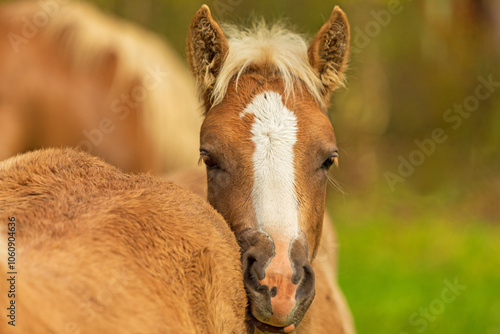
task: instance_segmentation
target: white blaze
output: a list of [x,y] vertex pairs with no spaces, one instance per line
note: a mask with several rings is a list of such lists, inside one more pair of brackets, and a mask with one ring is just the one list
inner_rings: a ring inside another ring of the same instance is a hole
[[285,107],[280,94],[269,90],[254,97],[251,103],[240,113],[240,117],[250,114],[254,114],[254,122],[251,130],[252,140],[255,144],[255,151],[253,157],[254,180],[252,193],[257,222],[260,228],[276,239],[289,240],[298,236],[298,203],[295,189],[294,156],[294,145],[297,139],[297,119],[293,112]]

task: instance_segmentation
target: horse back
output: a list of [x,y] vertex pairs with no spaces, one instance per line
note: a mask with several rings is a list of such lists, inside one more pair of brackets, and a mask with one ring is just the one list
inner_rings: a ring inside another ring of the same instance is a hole
[[[128,175],[90,155],[70,150],[49,149],[25,154],[0,163],[0,211],[2,235],[1,243],[6,244],[8,218],[14,217],[16,224],[16,265],[17,275],[15,304],[19,318],[15,328],[1,322],[1,333],[8,333],[8,329],[24,332],[53,333],[79,332],[162,333],[244,333],[246,298],[242,282],[238,248],[234,237],[219,214],[197,196],[166,181],[146,175]],[[7,308],[9,301],[5,293],[0,296],[0,306]],[[2,275],[7,272],[6,268],[1,268]]]

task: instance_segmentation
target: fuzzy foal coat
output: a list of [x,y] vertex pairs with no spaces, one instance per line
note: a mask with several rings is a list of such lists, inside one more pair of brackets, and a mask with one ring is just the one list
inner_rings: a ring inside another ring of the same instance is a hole
[[[0,163],[0,249],[6,254],[7,225],[9,216],[16,218],[16,327],[8,326],[5,316],[0,323],[0,333],[246,333],[245,322],[246,297],[242,283],[238,247],[234,237],[220,215],[199,197],[168,182],[145,175],[128,175],[94,157],[71,150],[48,149],[18,156]],[[0,306],[4,314],[9,302],[6,291],[2,289],[0,296]],[[6,282],[6,256],[0,263],[1,279]]]

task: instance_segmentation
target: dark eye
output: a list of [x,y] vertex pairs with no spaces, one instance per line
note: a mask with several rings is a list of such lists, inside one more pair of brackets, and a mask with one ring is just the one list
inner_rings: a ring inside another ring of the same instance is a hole
[[323,162],[322,167],[324,169],[328,170],[331,166],[335,164],[336,167],[338,167],[338,155],[339,154],[335,153],[333,154]]
[[216,161],[209,153],[205,151],[201,151],[200,154],[200,160],[202,160],[208,169],[217,168],[219,167]]

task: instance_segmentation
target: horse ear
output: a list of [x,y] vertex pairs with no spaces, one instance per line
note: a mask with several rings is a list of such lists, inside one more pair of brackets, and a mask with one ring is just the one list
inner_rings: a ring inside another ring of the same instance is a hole
[[222,30],[217,23],[213,20],[209,7],[204,4],[198,11],[193,18],[190,25],[188,35],[188,58],[191,69],[206,99],[213,88],[217,76],[221,68],[223,62],[228,51],[228,44]]
[[329,19],[322,27],[311,42],[308,51],[308,56],[310,64],[317,72],[325,88],[326,97],[332,91],[339,87],[344,85],[344,72],[347,66],[350,44],[350,30],[348,21],[344,12],[336,5]]

